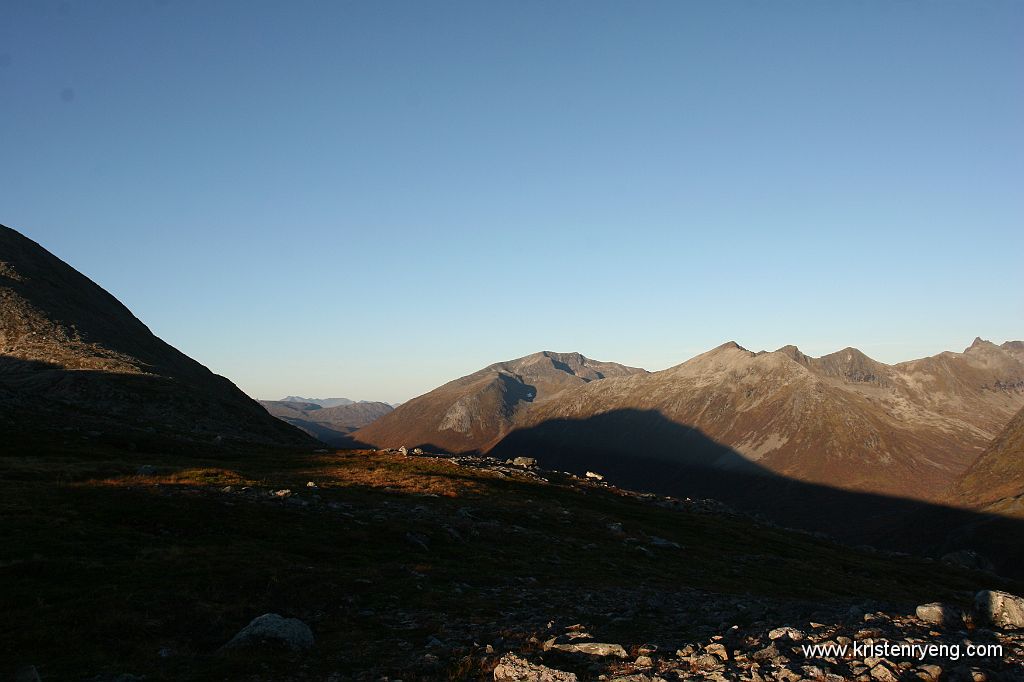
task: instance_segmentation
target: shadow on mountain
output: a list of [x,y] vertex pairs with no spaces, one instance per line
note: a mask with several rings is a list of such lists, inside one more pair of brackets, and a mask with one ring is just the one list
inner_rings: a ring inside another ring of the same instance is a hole
[[527,456],[536,458],[541,467],[583,475],[587,471],[599,472],[620,487],[679,497],[713,498],[740,510],[788,527],[823,533],[851,544],[866,544],[895,551],[918,553],[939,557],[955,550],[970,549],[989,559],[1001,574],[1024,578],[1024,520],[875,494],[850,491],[780,476],[703,434],[699,429],[675,423],[654,410],[618,410],[579,420],[557,419],[509,432],[488,454],[500,458]]
[[0,355],[0,430],[11,436],[4,445],[29,438],[34,434],[54,433],[67,440],[89,440],[115,445],[152,443],[152,447],[164,447],[174,442],[197,444],[245,443],[308,447],[316,443],[293,427],[270,416],[260,405],[243,394],[227,380],[212,374],[212,380],[198,387],[179,378],[143,373],[110,372],[97,369],[68,369],[58,364]]

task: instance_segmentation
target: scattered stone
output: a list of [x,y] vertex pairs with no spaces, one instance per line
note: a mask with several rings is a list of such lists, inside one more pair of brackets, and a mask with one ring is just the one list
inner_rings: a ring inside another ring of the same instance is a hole
[[1024,628],[1024,598],[1003,591],[986,590],[977,593],[975,599],[975,609],[985,622],[1004,629],[1019,628]]
[[307,624],[298,619],[292,618],[284,618],[278,614],[268,613],[256,618],[234,636],[223,648],[229,649],[259,646],[266,644],[281,645],[293,651],[299,651],[312,648],[314,641],[313,633]]
[[493,672],[493,679],[497,682],[577,682],[577,677],[574,673],[557,670],[542,665],[532,664],[516,655],[510,653],[503,656]]

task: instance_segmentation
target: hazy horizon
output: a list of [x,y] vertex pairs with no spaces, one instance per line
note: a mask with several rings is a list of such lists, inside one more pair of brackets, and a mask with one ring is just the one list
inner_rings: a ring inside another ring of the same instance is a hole
[[997,343],[1024,338],[1024,197],[1024,91],[1020,86],[1024,3],[944,4],[697,3],[335,4],[282,5],[181,2],[67,2],[14,3],[0,10],[0,133],[6,162],[0,170],[1,222],[26,234],[110,291],[162,338],[261,399],[303,395],[401,402],[492,363],[549,348],[658,371],[730,340],[754,351],[794,344],[814,357],[852,346],[887,364],[966,348],[977,335]]

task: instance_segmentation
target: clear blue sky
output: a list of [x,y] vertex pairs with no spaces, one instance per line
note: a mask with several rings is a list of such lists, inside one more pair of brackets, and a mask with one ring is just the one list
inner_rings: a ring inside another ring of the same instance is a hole
[[731,338],[754,350],[794,343],[815,356],[853,344],[884,362],[966,347],[977,334],[997,341],[1024,337],[1024,2],[205,2],[99,2],[12,0],[0,5],[0,221],[29,235],[117,295],[159,335],[261,399],[290,393],[400,401],[497,360],[551,348],[660,370]]

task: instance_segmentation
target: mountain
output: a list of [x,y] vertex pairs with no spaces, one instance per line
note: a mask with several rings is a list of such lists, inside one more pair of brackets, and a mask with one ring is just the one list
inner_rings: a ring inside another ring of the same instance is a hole
[[234,385],[156,337],[123,304],[86,277],[17,231],[0,225],[0,422],[13,432],[36,433],[42,431],[85,432],[87,437],[154,434],[193,441],[231,440],[286,445],[312,445],[305,435],[273,418]]
[[922,499],[936,499],[1024,404],[1024,353],[1012,343],[999,346],[979,339],[962,353],[942,353],[934,357],[893,365],[881,364],[851,347],[820,358],[811,358],[790,345],[773,352],[751,352],[731,342],[667,370],[576,386],[521,414],[512,431],[492,447],[497,456],[531,455],[548,468],[582,471],[591,468],[615,472],[624,484],[648,488],[704,470],[774,475],[825,486]]
[[[296,396],[288,396],[278,401],[260,401],[263,402],[285,402],[308,403],[314,404],[320,407],[327,408],[350,404],[357,402],[346,398],[307,398]],[[362,403],[367,401],[358,401]]]
[[955,483],[950,492],[951,501],[960,505],[1024,518],[1024,409],[1022,409]]
[[351,445],[353,441],[349,434],[357,429],[368,425],[383,416],[393,411],[393,406],[380,402],[362,401],[356,402],[350,401],[330,407],[323,407],[315,402],[275,401],[259,401],[274,416],[295,426],[325,443],[338,447]]
[[610,378],[647,374],[645,370],[589,359],[578,353],[559,353],[544,351],[506,362],[500,362],[453,381],[403,404],[392,412],[353,434],[359,442],[379,447],[426,446],[453,452],[461,452],[483,449],[507,432],[530,408],[542,404],[570,388],[602,383]]

